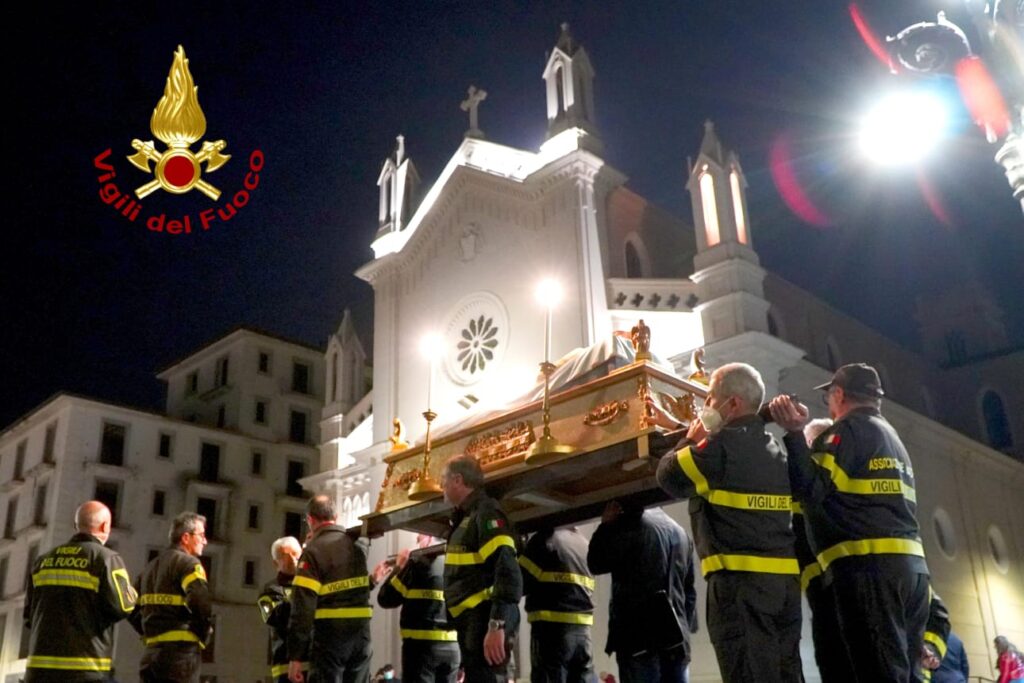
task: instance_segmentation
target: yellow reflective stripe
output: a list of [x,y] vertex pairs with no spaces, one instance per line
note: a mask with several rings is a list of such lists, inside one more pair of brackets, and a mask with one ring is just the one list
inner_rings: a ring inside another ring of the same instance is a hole
[[193,582],[197,580],[208,581],[202,564],[196,563],[191,571],[182,579],[181,584],[183,591],[187,591],[188,586]]
[[458,553],[447,553],[445,559],[445,564],[450,565],[464,565],[481,564],[500,547],[505,546],[509,547],[515,550],[515,543],[511,536],[505,535],[500,535],[493,538],[489,541],[476,552]]
[[372,607],[349,607],[347,608],[323,608],[315,610],[315,619],[341,619],[372,618]]
[[366,587],[370,585],[368,576],[360,576],[321,585],[317,592],[320,595],[326,595],[350,590],[355,588]]
[[312,578],[304,576],[296,575],[293,580],[293,587],[300,587],[305,588],[315,593],[319,593],[322,586],[321,583]]
[[814,453],[812,458],[818,465],[830,473],[831,480],[840,492],[859,495],[879,495],[894,494],[901,495],[908,500],[916,503],[916,492],[914,488],[907,484],[901,479],[867,479],[850,477],[836,462],[834,456],[829,453]]
[[821,565],[816,562],[813,562],[805,567],[804,568],[800,576],[801,588],[805,593],[811,581],[822,574],[822,570]]
[[400,629],[400,636],[404,639],[453,642],[457,640],[457,631],[432,630]]
[[389,582],[405,599],[418,599],[444,601],[444,595],[442,590],[422,589],[410,589],[401,581],[397,575],[393,575]]
[[167,642],[196,642],[203,648],[203,643],[197,635],[190,631],[182,630],[171,630],[152,637],[148,637],[143,639],[146,646]]
[[29,657],[26,664],[26,668],[38,668],[85,671],[109,671],[111,667],[111,658],[65,657],[33,655]]
[[798,562],[795,558],[783,558],[748,555],[716,554],[703,559],[701,563],[702,574],[706,576],[712,572],[721,570],[740,571],[775,574],[796,575],[800,574]]
[[128,613],[133,611],[138,595],[131,583],[131,581],[126,568],[121,567],[111,571],[111,581],[118,596],[120,606],[123,612]]
[[[279,664],[271,667],[271,676],[275,678],[288,673],[289,664]],[[309,666],[307,662],[301,662],[301,670],[305,672],[309,670]]]
[[944,659],[947,649],[947,645],[940,635],[931,631],[926,631],[924,635],[924,640],[929,643],[933,644],[936,648],[939,660]]
[[166,605],[183,606],[186,604],[184,596],[169,594],[144,594],[139,597],[139,604],[143,606],[154,605]]
[[569,624],[592,625],[594,620],[593,614],[587,613],[580,613],[562,612],[543,610],[540,610],[528,613],[528,622],[532,623],[537,621]]
[[878,554],[904,554],[925,557],[922,543],[918,540],[891,538],[877,538],[846,541],[835,545],[817,555],[818,562],[824,572],[832,562],[845,557]]
[[686,447],[677,453],[677,461],[686,476],[694,483],[696,494],[704,498],[714,505],[739,509],[759,511],[790,511],[792,506],[792,496],[763,493],[746,493],[715,489],[711,489],[708,482],[695,463],[691,447]]
[[595,581],[592,577],[568,572],[560,572],[544,571],[535,563],[527,557],[521,555],[518,559],[520,565],[536,578],[539,582],[548,583],[568,583],[578,585],[584,588],[592,591],[595,587]]
[[474,607],[487,600],[489,600],[493,592],[493,587],[489,587],[481,591],[468,597],[456,605],[449,607],[449,612],[455,618],[465,611]]
[[85,571],[69,569],[43,569],[32,575],[33,587],[48,586],[60,586],[81,588],[97,592],[99,591],[99,578]]
[[802,504],[798,501],[793,500],[791,504],[791,512],[794,514],[803,514]]

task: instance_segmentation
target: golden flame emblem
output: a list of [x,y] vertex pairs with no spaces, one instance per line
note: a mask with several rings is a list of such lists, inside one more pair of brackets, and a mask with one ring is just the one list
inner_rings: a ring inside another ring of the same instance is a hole
[[[140,200],[160,188],[175,194],[183,194],[196,188],[214,201],[221,195],[219,190],[201,178],[202,171],[201,164],[206,162],[206,172],[213,172],[225,164],[231,157],[220,152],[227,146],[224,140],[204,141],[199,152],[194,154],[189,148],[206,133],[206,120],[198,101],[198,88],[194,83],[183,47],[179,45],[175,53],[163,95],[154,110],[150,125],[152,134],[168,146],[164,152],[157,152],[153,141],[132,140],[132,146],[137,152],[127,158],[133,165],[146,172],[155,174],[155,179],[137,188],[134,193]],[[150,170],[149,161],[156,162],[155,170]]]

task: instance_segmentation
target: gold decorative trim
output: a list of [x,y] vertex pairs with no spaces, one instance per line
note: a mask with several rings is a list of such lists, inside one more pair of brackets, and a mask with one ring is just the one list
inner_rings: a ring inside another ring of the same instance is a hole
[[476,459],[483,466],[520,455],[528,451],[535,439],[532,421],[524,420],[516,422],[507,428],[485,433],[471,439],[465,448],[465,454]]
[[590,426],[605,426],[609,425],[628,412],[629,408],[629,403],[625,400],[613,401],[598,405],[590,411],[583,419],[584,424]]

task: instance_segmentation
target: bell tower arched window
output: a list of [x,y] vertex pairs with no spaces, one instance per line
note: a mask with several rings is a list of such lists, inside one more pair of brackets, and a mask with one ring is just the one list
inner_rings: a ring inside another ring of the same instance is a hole
[[1000,395],[994,391],[988,390],[982,398],[982,410],[985,424],[986,438],[993,449],[1004,450],[1013,446],[1013,439],[1008,419],[1003,401]]
[[705,170],[699,178],[699,182],[706,240],[708,248],[720,243],[720,233],[715,193],[714,178]]

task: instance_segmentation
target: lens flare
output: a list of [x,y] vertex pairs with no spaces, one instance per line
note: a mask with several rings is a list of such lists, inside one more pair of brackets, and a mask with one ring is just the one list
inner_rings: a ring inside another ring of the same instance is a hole
[[975,56],[959,60],[955,68],[956,81],[972,119],[982,128],[991,143],[1005,135],[1010,129],[1010,116],[1001,92],[982,61]]
[[849,14],[858,33],[865,44],[876,57],[880,61],[892,70],[893,67],[892,61],[888,53],[883,44],[871,28],[859,7],[855,2],[849,5]]
[[769,155],[769,165],[772,178],[781,197],[789,209],[799,218],[805,222],[816,227],[823,228],[831,225],[831,220],[814,204],[801,185],[793,168],[790,141],[785,135],[780,135],[772,144]]
[[926,204],[933,215],[944,227],[951,229],[955,227],[954,223],[934,186],[923,173],[918,173],[918,185]]
[[868,111],[862,120],[858,136],[859,147],[866,157],[879,164],[892,166],[913,164],[923,158],[947,135],[950,117],[947,102],[936,93],[925,90],[913,90],[894,93],[884,97]]

